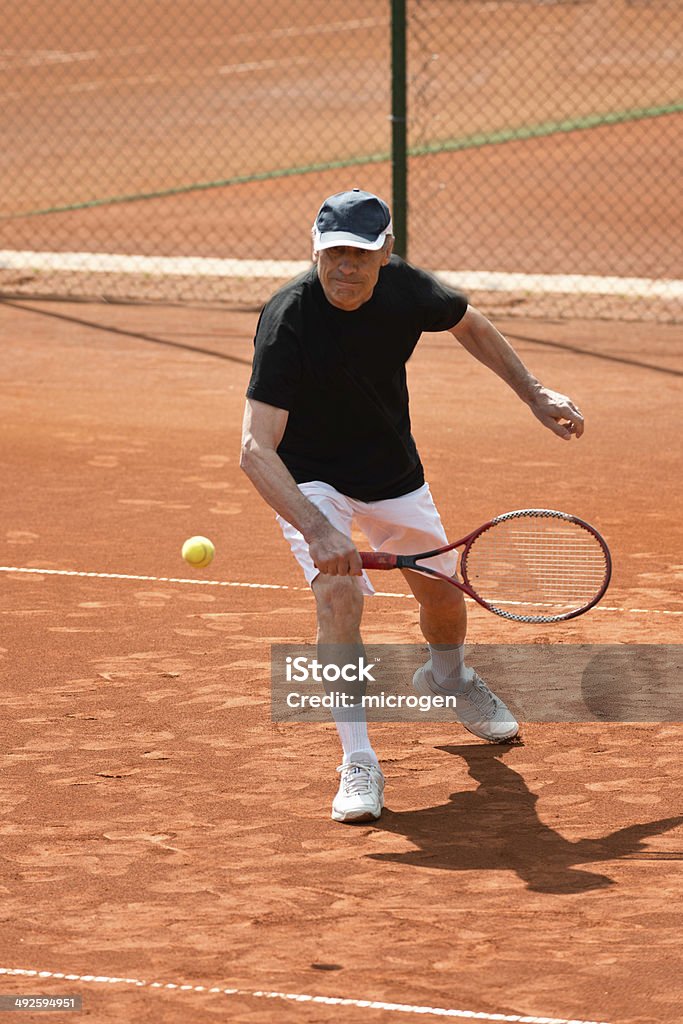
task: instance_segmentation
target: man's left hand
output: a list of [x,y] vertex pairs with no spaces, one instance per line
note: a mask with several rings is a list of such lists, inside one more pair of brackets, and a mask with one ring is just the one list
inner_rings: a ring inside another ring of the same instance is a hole
[[572,436],[580,437],[584,430],[584,420],[580,411],[568,397],[562,394],[540,386],[534,392],[528,403],[532,411],[542,424],[563,439],[570,440]]

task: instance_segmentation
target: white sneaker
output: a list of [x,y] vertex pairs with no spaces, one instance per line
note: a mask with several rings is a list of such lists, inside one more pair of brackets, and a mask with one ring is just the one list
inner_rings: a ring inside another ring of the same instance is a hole
[[332,807],[332,819],[339,822],[361,822],[379,819],[383,806],[384,778],[382,771],[374,761],[367,760],[367,756],[362,751],[349,756],[349,761],[339,766],[337,770],[341,775],[339,790],[334,799]]
[[[476,672],[472,671],[472,679],[465,690],[456,694],[456,718],[474,735],[492,742],[505,742],[515,738],[520,727],[506,704],[490,690]],[[426,695],[439,693],[432,674],[431,659],[426,664],[417,670],[413,678],[413,686],[419,695]]]

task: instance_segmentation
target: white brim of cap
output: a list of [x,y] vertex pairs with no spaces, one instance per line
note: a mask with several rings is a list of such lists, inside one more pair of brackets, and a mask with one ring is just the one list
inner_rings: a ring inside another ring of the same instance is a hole
[[314,233],[314,247],[316,251],[338,246],[346,246],[376,251],[381,249],[386,241],[386,237],[392,233],[392,222],[386,228],[373,242],[360,236],[345,232],[328,232],[320,233],[316,227]]

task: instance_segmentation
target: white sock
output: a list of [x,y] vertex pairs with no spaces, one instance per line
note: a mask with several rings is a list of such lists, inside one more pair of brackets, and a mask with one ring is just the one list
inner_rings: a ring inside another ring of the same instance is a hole
[[[331,711],[343,749],[343,761],[348,764],[352,754],[362,753],[366,759],[378,764],[378,760],[369,740],[365,707],[361,705],[345,707],[337,704]],[[326,644],[318,641],[318,658],[323,665],[331,664],[338,666],[355,663],[358,658],[364,656],[364,649],[362,643],[341,644]],[[326,685],[326,691],[339,692],[358,701],[365,688],[364,683],[360,688],[353,684],[335,683]]]
[[344,763],[348,763],[352,759],[351,755],[357,753],[363,753],[371,760],[378,764],[378,759],[373,749],[368,735],[367,722],[364,710],[351,708],[335,710],[332,714],[343,749]]
[[440,692],[451,693],[462,691],[472,679],[472,670],[466,667],[464,661],[464,644],[451,646],[429,644],[432,664],[432,674],[435,683]]

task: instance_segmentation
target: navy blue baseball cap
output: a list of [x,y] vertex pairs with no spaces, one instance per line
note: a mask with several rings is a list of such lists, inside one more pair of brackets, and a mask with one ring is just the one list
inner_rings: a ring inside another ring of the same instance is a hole
[[390,209],[384,201],[375,195],[358,189],[336,193],[324,201],[317,215],[313,229],[314,247],[316,251],[336,246],[348,246],[372,250],[382,249],[387,236],[392,234],[392,225]]

